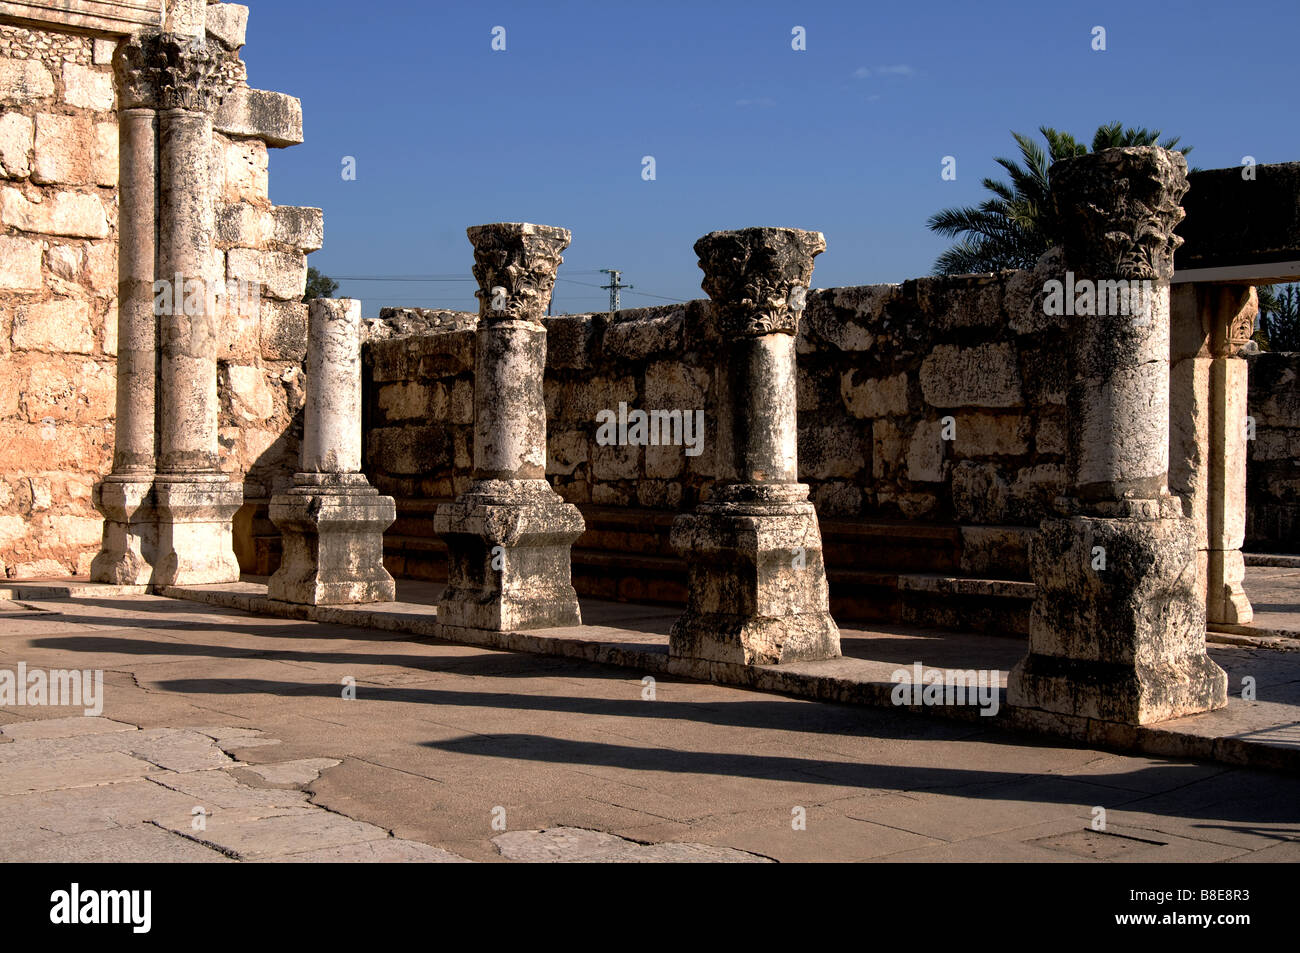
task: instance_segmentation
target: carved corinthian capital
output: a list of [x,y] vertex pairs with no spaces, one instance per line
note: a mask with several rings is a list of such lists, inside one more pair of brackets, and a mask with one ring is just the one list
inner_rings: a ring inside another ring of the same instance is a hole
[[1051,167],[1050,180],[1058,218],[1061,223],[1066,266],[1083,276],[1129,279],[1167,280],[1172,276],[1174,252],[1184,240],[1173,231],[1185,214],[1179,203],[1189,187],[1183,155],[1155,146],[1113,148],[1060,161]]
[[826,249],[823,233],[788,228],[756,227],[741,230],[712,232],[699,239],[694,246],[704,276],[702,287],[710,297],[719,333],[725,337],[762,335],[772,333],[795,334],[813,271],[813,258]]
[[130,37],[120,43],[114,57],[114,67],[118,84],[120,108],[184,109],[199,112],[214,112],[228,89],[220,71],[221,57],[219,53],[191,37],[162,34],[142,34]]
[[473,273],[479,285],[476,295],[480,302],[480,320],[529,320],[540,323],[549,305],[562,253],[570,244],[571,232],[565,228],[525,223],[493,223],[468,228],[467,233],[474,249]]

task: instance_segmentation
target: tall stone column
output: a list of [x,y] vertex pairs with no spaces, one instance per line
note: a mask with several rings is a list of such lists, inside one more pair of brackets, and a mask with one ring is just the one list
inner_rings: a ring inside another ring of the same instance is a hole
[[[1008,700],[1014,705],[1126,724],[1146,724],[1225,706],[1227,676],[1205,653],[1205,608],[1197,588],[1197,534],[1178,497],[1169,493],[1169,280],[1179,239],[1172,230],[1184,216],[1179,203],[1187,188],[1185,160],[1179,154],[1151,146],[1111,149],[1057,163],[1051,171],[1052,189],[1064,230],[1064,261],[1075,282],[1093,282],[1097,313],[1073,317],[1069,330],[1068,448],[1069,488],[1060,503],[1061,517],[1044,520],[1030,550],[1031,573],[1038,589],[1032,612],[1029,652],[1008,677]],[[1122,299],[1108,289],[1132,291]]]
[[393,497],[379,495],[361,471],[361,302],[353,299],[316,299],[310,302],[301,472],[295,473],[293,489],[272,498],[268,514],[283,536],[282,564],[269,580],[268,594],[271,599],[310,605],[355,604],[394,600],[395,582],[383,565],[383,531],[394,522],[396,514]]
[[767,227],[709,233],[695,244],[720,344],[714,383],[714,400],[717,417],[716,480],[711,499],[675,520],[670,540],[689,565],[688,605],[671,630],[669,651],[674,656],[742,664],[765,664],[839,657],[839,631],[830,615],[818,520],[806,486],[798,482],[795,343],[799,319],[813,270],[813,258],[827,247],[821,233]]
[[233,550],[231,519],[242,503],[242,489],[218,468],[217,321],[215,298],[219,289],[208,286],[213,250],[214,209],[209,172],[213,114],[222,94],[216,54],[193,37],[165,35],[144,40],[155,44],[153,52],[160,66],[157,279],[170,285],[171,300],[159,308],[159,459],[155,490],[159,521],[159,552],[154,579],[160,586],[236,582],[240,574]]
[[156,423],[157,326],[153,290],[156,262],[159,65],[146,41],[136,36],[121,44],[114,59],[119,109],[118,343],[116,381],[116,416],[112,472],[94,488],[94,504],[104,518],[103,544],[90,569],[93,581],[123,585],[146,585],[152,582],[158,542],[153,484],[157,458]]
[[581,624],[580,609],[571,582],[570,547],[586,527],[576,507],[562,501],[545,479],[546,425],[543,384],[546,355],[546,332],[543,321],[570,232],[562,228],[520,223],[495,223],[467,229],[474,251],[480,309],[476,343],[474,461],[472,486],[453,503],[438,506],[434,527],[449,547],[449,585],[438,609],[439,625],[501,631]]
[[1247,412],[1248,364],[1240,352],[1252,336],[1259,307],[1255,289],[1245,285],[1198,287],[1198,298],[1204,300],[1212,311],[1210,344],[1213,357],[1210,373],[1211,408],[1209,453],[1210,465],[1207,534],[1207,623],[1243,625],[1253,621],[1253,609],[1243,588],[1245,565],[1241,548],[1244,543],[1246,511]]

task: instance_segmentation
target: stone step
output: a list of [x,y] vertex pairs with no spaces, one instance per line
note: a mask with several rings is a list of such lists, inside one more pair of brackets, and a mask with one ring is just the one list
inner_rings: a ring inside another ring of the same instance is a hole
[[1244,553],[1245,565],[1252,566],[1282,568],[1295,568],[1300,569],[1300,555],[1253,553]]
[[[820,520],[833,615],[842,620],[905,623],[1018,636],[1026,635],[1033,584],[1018,578],[1025,568],[1017,556],[1000,565],[997,545],[987,545],[988,539],[1019,552],[1032,529],[1021,527],[971,527],[886,520]],[[686,600],[686,567],[668,543],[675,511],[579,504],[587,529],[572,548],[572,580],[581,596],[681,606]],[[399,502],[397,520],[385,534],[385,566],[395,577],[443,582],[447,579],[446,547],[433,530],[439,499],[409,499]],[[279,537],[273,532],[254,540],[254,566],[244,571],[267,576],[279,565]],[[980,573],[965,570],[964,563],[979,565]]]

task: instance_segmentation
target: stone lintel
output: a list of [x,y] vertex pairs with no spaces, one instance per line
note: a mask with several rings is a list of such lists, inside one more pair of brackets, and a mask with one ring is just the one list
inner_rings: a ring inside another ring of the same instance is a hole
[[1175,281],[1227,281],[1261,284],[1300,279],[1300,161],[1199,171],[1188,174],[1190,189],[1181,202],[1187,214],[1177,231],[1186,240],[1175,256]]

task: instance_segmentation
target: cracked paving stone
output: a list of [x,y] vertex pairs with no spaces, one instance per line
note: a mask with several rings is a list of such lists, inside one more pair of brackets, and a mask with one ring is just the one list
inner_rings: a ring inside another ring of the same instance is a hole
[[94,734],[135,731],[139,730],[136,726],[100,717],[72,717],[70,718],[56,718],[10,724],[0,727],[0,733],[14,740],[30,741],[68,738]]
[[471,863],[471,861],[452,852],[413,841],[393,838],[382,840],[372,840],[330,848],[319,849],[267,858],[265,862],[289,862],[294,863],[311,862],[418,863]]
[[[456,855],[422,844],[393,838],[389,830],[318,807],[299,788],[316,780],[322,770],[339,764],[335,758],[302,759],[252,766],[234,760],[221,749],[218,739],[232,745],[278,743],[246,729],[138,728],[108,719],[91,717],[8,724],[3,729],[10,742],[0,753],[0,861],[224,861],[229,859],[359,861],[455,861]],[[241,784],[237,774],[246,770],[260,785]],[[291,787],[288,791],[259,785]]]
[[103,863],[141,862],[158,863],[205,863],[230,861],[218,852],[149,824],[138,824],[130,826],[55,837],[33,841],[15,848],[0,850],[0,859],[10,862]]
[[501,855],[509,860],[531,862],[605,862],[628,863],[693,862],[718,863],[771,863],[770,858],[740,850],[703,844],[668,842],[653,844],[643,844],[603,832],[568,827],[543,830],[507,832],[492,839]]
[[238,770],[239,775],[255,775],[269,786],[287,789],[301,789],[315,781],[323,770],[336,766],[342,762],[336,759],[320,758],[318,759],[303,759],[277,763],[267,763],[255,765],[246,765]]

